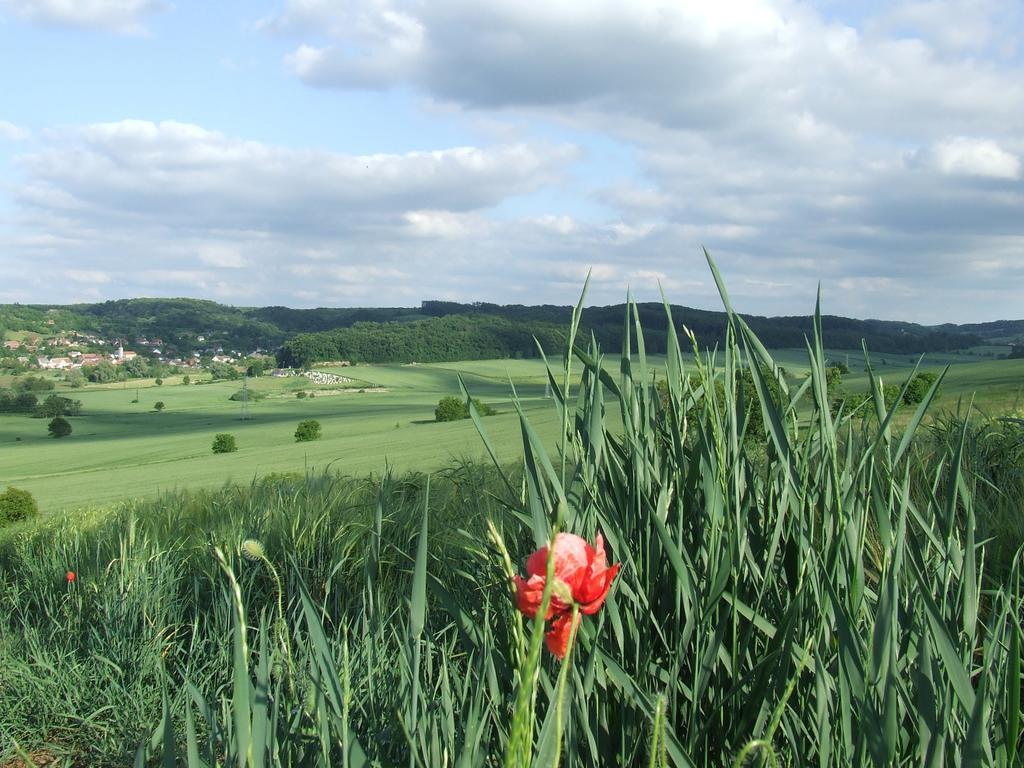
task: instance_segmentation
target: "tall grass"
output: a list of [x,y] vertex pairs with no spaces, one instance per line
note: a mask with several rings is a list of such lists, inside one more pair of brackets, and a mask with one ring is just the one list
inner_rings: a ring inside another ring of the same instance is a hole
[[[0,546],[0,723],[8,746],[88,754],[90,764],[234,765],[585,766],[709,766],[755,764],[840,766],[1020,764],[1021,583],[1017,533],[991,525],[1010,518],[1024,495],[1000,476],[1006,446],[986,457],[969,420],[925,421],[940,380],[899,433],[874,375],[869,413],[830,413],[818,312],[807,352],[811,376],[794,388],[728,301],[719,281],[731,324],[726,345],[708,353],[665,312],[669,336],[667,396],[661,398],[645,359],[643,333],[631,303],[617,378],[607,373],[594,340],[573,345],[562,372],[549,377],[565,429],[557,449],[541,443],[522,412],[522,469],[462,467],[432,478],[286,479],[213,493],[183,494],[119,513],[87,531],[45,529]],[[540,651],[540,624],[523,620],[510,601],[509,575],[558,529],[607,540],[610,560],[624,564],[603,610],[581,622],[571,656],[561,664]],[[760,441],[747,433],[753,408],[759,412],[768,437]],[[986,581],[986,562],[999,547],[1000,578]],[[582,366],[582,384],[570,391],[571,364]],[[735,372],[745,365],[751,369],[752,391]],[[684,345],[697,351],[695,365],[685,364]],[[72,586],[62,581],[68,567],[80,573]]]

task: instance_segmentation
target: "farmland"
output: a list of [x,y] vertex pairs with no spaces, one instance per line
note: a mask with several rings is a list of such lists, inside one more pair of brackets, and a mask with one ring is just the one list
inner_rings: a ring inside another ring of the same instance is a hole
[[[47,517],[0,538],[0,665],[0,726],[12,736],[4,751],[103,765],[162,763],[313,765],[489,765],[501,754],[507,764],[743,765],[753,749],[792,763],[801,754],[835,765],[882,765],[918,754],[947,755],[966,765],[985,752],[996,765],[1014,765],[1020,736],[1019,509],[1023,444],[1014,421],[915,418],[911,409],[898,410],[898,443],[872,412],[831,421],[824,362],[845,353],[779,351],[790,384],[816,380],[812,395],[764,395],[773,362],[749,344],[725,349],[714,369],[673,353],[653,360],[625,354],[617,363],[579,360],[573,376],[554,367],[554,398],[547,398],[540,362],[502,361],[337,369],[354,381],[317,388],[297,377],[251,381],[251,420],[239,421],[238,382],[89,387],[74,391],[84,408],[72,436],[58,441],[15,431],[41,422],[6,416],[8,456],[23,450],[20,484],[34,489],[50,513],[77,502],[60,489],[87,484],[128,502]],[[947,410],[983,386],[975,405],[998,410],[1018,402],[1022,361],[952,359],[948,376],[921,406]],[[512,604],[507,591],[530,549],[550,541],[551,531],[570,530],[584,549],[596,587],[577,585],[556,555],[547,565],[570,593],[555,607],[552,588],[536,589],[533,614],[522,592],[543,577],[534,558]],[[460,373],[474,395],[503,412],[483,420],[502,467],[486,467],[472,422],[431,423],[433,403],[456,390]],[[711,386],[747,358],[755,392]],[[748,417],[738,397],[750,398],[773,429],[741,440]],[[904,381],[913,361],[889,356],[875,361],[885,380]],[[294,424],[312,417],[323,423],[323,440],[293,443]],[[238,439],[238,453],[210,454],[211,435],[230,430]],[[879,399],[880,385],[854,370],[844,386],[871,386]],[[28,476],[43,460],[61,468],[49,476]],[[558,634],[580,610],[600,614]],[[859,727],[864,718],[898,724],[886,730]],[[507,392],[514,385],[524,408],[513,414]],[[575,403],[575,418],[553,407],[562,398]]]
[[[47,437],[44,420],[0,414],[3,482],[31,491],[45,511],[100,505],[126,498],[150,496],[171,489],[218,486],[229,481],[244,483],[264,474],[325,469],[353,475],[380,473],[387,463],[397,470],[433,470],[450,464],[453,459],[483,458],[483,447],[471,422],[434,424],[433,410],[441,396],[458,395],[460,373],[474,396],[497,407],[498,414],[487,419],[488,430],[501,458],[514,463],[520,435],[511,400],[511,386],[540,433],[552,438],[557,430],[554,406],[545,398],[544,367],[540,360],[499,360],[411,365],[363,366],[329,369],[354,379],[342,388],[316,385],[301,377],[250,379],[249,420],[241,420],[241,404],[228,398],[242,386],[238,380],[180,384],[180,377],[170,377],[159,387],[152,379],[58,390],[59,394],[82,401],[82,416],[72,419],[73,435],[60,441]],[[937,406],[955,409],[957,399],[977,396],[976,407],[999,415],[1024,405],[1024,360],[1003,360],[967,355],[933,353],[925,356],[923,367],[935,371],[951,364]],[[871,358],[886,383],[899,383],[909,373],[917,357],[881,355]],[[860,352],[831,351],[830,359],[855,361],[842,385],[851,391],[865,391],[868,383]],[[806,351],[781,349],[775,355],[795,382],[807,374]],[[313,443],[295,443],[292,434],[298,421],[314,417],[323,424],[323,438]],[[209,449],[215,433],[235,433],[240,448],[236,453],[212,456]],[[652,369],[663,375],[663,358],[652,358]],[[302,399],[294,397],[300,389],[320,396]],[[152,409],[157,400],[166,403],[160,414]],[[616,377],[614,363],[605,366]]]

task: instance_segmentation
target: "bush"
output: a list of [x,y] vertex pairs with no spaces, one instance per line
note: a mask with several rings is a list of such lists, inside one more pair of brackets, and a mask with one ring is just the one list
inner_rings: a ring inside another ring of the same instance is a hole
[[296,398],[299,399],[304,399],[308,397],[307,393],[303,390],[299,390],[301,391],[296,392]]
[[315,420],[304,420],[298,424],[294,434],[296,442],[313,441],[321,438],[321,424]]
[[61,416],[57,416],[50,421],[48,427],[49,434],[54,438],[62,438],[72,434],[72,426],[66,419]]
[[230,401],[240,402],[244,399],[250,402],[261,400],[265,398],[266,394],[250,389],[245,390],[238,390],[232,394],[229,398]]
[[903,396],[902,404],[909,405],[918,404],[923,401],[929,390],[938,377],[934,372],[918,372],[908,383],[906,391]]
[[162,386],[163,382],[163,378],[156,378],[154,383],[158,386]]
[[191,382],[190,376],[186,374],[186,375],[183,376],[181,383],[183,385],[189,385]]
[[237,452],[237,447],[234,435],[225,433],[216,434],[212,444],[212,450],[214,454],[222,453]]
[[[447,396],[440,400],[435,410],[435,421],[444,422],[470,418],[469,409],[467,403],[459,397]],[[480,416],[489,416],[495,413],[492,407],[474,398],[473,403]]]
[[154,405],[154,409],[158,412],[162,411],[165,407],[165,405],[163,401],[157,401]]
[[0,495],[0,526],[31,518],[37,516],[39,512],[37,504],[30,492],[8,486],[5,492]]

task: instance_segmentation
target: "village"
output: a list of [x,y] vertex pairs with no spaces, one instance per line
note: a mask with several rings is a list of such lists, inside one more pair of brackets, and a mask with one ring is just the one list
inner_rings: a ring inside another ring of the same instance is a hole
[[[257,349],[247,354],[217,346],[195,351],[189,355],[165,356],[163,339],[139,337],[131,341],[119,338],[105,339],[90,333],[74,331],[47,338],[30,333],[23,339],[8,339],[3,342],[3,357],[27,369],[61,371],[74,370],[106,363],[115,366],[123,366],[137,360],[182,369],[202,369],[214,363],[233,365],[248,364],[245,360],[262,358],[268,354],[265,349]],[[207,337],[200,335],[195,340],[205,342]],[[129,344],[136,349],[125,348]]]

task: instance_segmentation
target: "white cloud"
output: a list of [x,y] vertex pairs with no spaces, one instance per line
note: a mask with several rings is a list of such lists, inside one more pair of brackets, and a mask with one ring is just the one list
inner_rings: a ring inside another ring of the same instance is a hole
[[315,234],[334,233],[400,220],[410,211],[433,210],[463,212],[487,208],[510,196],[527,193],[556,181],[564,166],[577,156],[571,146],[514,144],[487,148],[467,147],[399,154],[348,155],[334,152],[292,149],[233,138],[189,124],[127,120],[121,122],[91,125],[69,133],[54,134],[47,148],[20,159],[30,178],[19,196],[23,205],[92,220],[118,220],[127,226],[176,224],[188,230],[210,228]]
[[932,158],[937,167],[943,174],[986,177],[990,178],[1016,180],[1021,177],[1021,161],[1019,157],[1005,150],[992,140],[963,137],[955,137],[936,143],[932,148]]
[[65,278],[74,282],[90,284],[105,284],[110,282],[111,278],[109,274],[105,272],[97,270],[87,270],[69,269],[62,272]]
[[0,0],[0,11],[6,11],[23,20],[34,23],[87,28],[100,28],[120,34],[140,34],[146,31],[144,22],[147,17],[163,9],[165,5],[159,0]]
[[17,141],[22,141],[31,137],[31,131],[4,120],[0,120],[0,140]]

